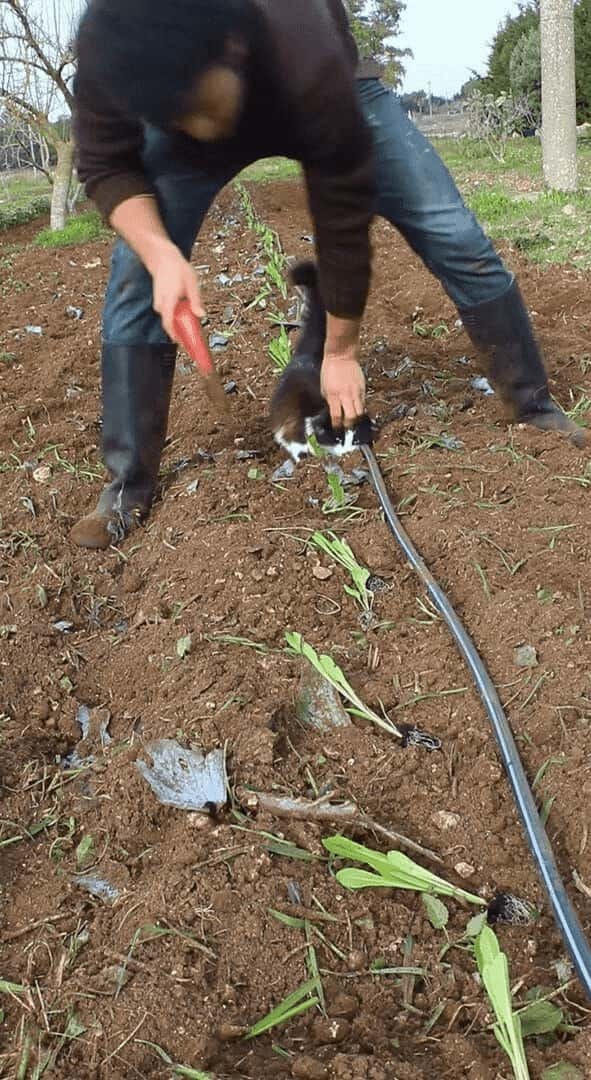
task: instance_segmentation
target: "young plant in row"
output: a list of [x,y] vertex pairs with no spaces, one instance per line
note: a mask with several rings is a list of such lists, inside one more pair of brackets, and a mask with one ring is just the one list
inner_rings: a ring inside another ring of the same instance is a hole
[[310,537],[310,543],[348,571],[352,581],[352,585],[344,585],[345,592],[355,600],[364,612],[370,613],[373,603],[373,593],[366,587],[371,576],[370,571],[359,563],[347,542],[339,538],[331,531],[327,535],[318,531]]
[[380,715],[365,705],[351,686],[343,672],[329,654],[319,654],[305,641],[300,633],[294,632],[286,632],[285,637],[289,651],[295,656],[300,656],[307,660],[317,672],[331,684],[348,704],[348,711],[353,715],[369,721],[399,739],[405,740],[405,735],[397,726],[384,715]]

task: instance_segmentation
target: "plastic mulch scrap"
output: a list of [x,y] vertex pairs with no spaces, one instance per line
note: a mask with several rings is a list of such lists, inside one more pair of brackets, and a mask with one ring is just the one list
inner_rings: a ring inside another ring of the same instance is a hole
[[227,800],[225,760],[224,750],[220,749],[212,751],[204,756],[200,751],[187,749],[174,740],[163,739],[150,744],[147,749],[152,759],[152,766],[141,760],[136,761],[136,765],[160,802],[183,810],[216,812],[224,806]]

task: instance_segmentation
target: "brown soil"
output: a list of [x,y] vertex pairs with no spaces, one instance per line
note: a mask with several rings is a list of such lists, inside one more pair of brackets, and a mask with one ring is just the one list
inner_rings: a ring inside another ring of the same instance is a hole
[[[229,289],[215,283],[218,273],[250,273],[262,260],[231,190],[213,210],[197,250],[213,330],[224,330],[223,311],[230,304],[240,319],[219,367],[239,388],[231,400],[234,429],[219,425],[189,364],[179,365],[163,472],[163,494],[146,527],[104,554],[86,554],[69,545],[68,529],[99,495],[99,318],[109,259],[109,242],[52,252],[32,248],[33,226],[2,235],[0,246],[1,569],[0,840],[23,838],[0,848],[0,976],[27,989],[0,999],[0,1076],[16,1076],[28,1036],[31,1067],[57,1049],[46,1075],[80,1080],[171,1076],[154,1043],[178,1063],[224,1077],[324,1076],[340,1080],[505,1079],[511,1071],[488,1026],[491,1019],[468,952],[454,949],[439,959],[444,940],[409,893],[345,893],[319,858],[301,862],[272,853],[265,832],[282,836],[317,857],[321,838],[335,829],[252,814],[208,820],[159,805],[135,765],[152,739],[170,737],[206,750],[227,745],[229,776],[236,786],[315,797],[320,791],[355,799],[375,819],[440,853],[448,877],[488,896],[507,888],[542,908],[535,926],[499,928],[519,1002],[533,986],[557,989],[564,950],[547,910],[482,706],[444,626],[418,606],[423,592],[390,538],[367,485],[359,493],[360,516],[322,514],[328,484],[318,460],[299,466],[296,478],[276,486],[269,479],[283,458],[269,439],[265,410],[275,381],[266,348],[275,331],[264,310],[246,307],[261,286],[257,276]],[[463,618],[501,691],[530,776],[549,761],[536,793],[550,811],[549,830],[565,879],[591,883],[589,726],[591,722],[588,456],[550,435],[508,428],[495,401],[470,389],[476,365],[458,362],[471,350],[449,301],[392,230],[376,226],[376,270],[364,341],[372,413],[386,422],[377,448],[409,531]],[[285,629],[299,630],[316,648],[331,651],[365,701],[441,737],[443,753],[401,748],[362,720],[329,736],[307,731],[294,716],[299,666],[282,651]],[[542,271],[505,252],[519,276],[547,355],[555,394],[568,407],[591,389],[589,277],[569,268]],[[314,936],[331,1024],[314,1011],[251,1043],[239,1035],[307,979],[305,936],[272,918],[269,908],[317,920],[321,906],[335,919],[315,922],[333,949]],[[377,627],[363,632],[340,570],[316,577],[319,560],[297,539],[317,527],[342,531],[361,560],[391,586],[376,596]],[[560,997],[576,1030],[552,1040],[527,1040],[533,1078],[561,1059],[591,1076],[588,1006],[574,979]],[[278,232],[288,255],[308,254],[310,227],[297,185],[276,184],[251,191],[258,211]],[[112,741],[81,774],[62,765],[81,737],[75,717],[80,704],[109,711]],[[94,868],[122,892],[114,905],[90,897],[75,881],[82,837],[92,837]],[[370,966],[401,967],[411,937],[410,965],[425,969],[425,977],[371,974]],[[138,930],[156,925],[176,931],[139,942],[117,988],[118,974]],[[461,938],[468,913],[450,901],[449,940]],[[537,668],[516,667],[514,650],[523,643],[536,648]],[[590,896],[571,888],[584,927],[591,924]],[[221,643],[219,633],[261,642],[267,651]],[[70,1041],[57,1039],[73,1015],[86,1030]],[[439,449],[430,437],[447,433],[462,441],[458,450]],[[412,323],[429,328],[446,322],[449,335],[418,337]],[[193,649],[183,660],[177,655],[177,640],[190,633]],[[66,316],[67,304],[84,309],[81,321]],[[53,628],[58,619],[74,624],[68,634]],[[392,379],[405,356],[413,363]]]

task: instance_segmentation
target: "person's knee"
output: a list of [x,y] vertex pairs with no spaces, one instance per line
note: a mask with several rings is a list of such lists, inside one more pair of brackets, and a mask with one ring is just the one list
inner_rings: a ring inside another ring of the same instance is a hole
[[135,253],[120,240],[116,245],[112,258],[111,273],[107,289],[103,314],[103,338],[105,343],[122,344],[135,344],[154,338],[168,340],[162,331],[159,318],[153,310],[153,291],[151,277]]
[[456,266],[460,264],[475,273],[487,273],[493,263],[496,268],[501,261],[490,240],[473,214],[460,204],[443,220],[441,229],[437,231],[434,245],[438,250],[440,259],[444,265]]

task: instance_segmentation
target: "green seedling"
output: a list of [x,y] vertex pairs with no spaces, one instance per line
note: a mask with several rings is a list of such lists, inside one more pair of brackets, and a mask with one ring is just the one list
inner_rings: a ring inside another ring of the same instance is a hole
[[394,888],[427,894],[448,896],[458,900],[486,907],[486,902],[483,898],[455,886],[422,867],[399,851],[390,851],[385,855],[338,835],[323,840],[323,845],[330,854],[336,857],[363,863],[371,866],[375,873],[352,868],[343,869],[337,872],[337,880],[343,887],[353,890],[371,887]]
[[191,634],[188,634],[179,638],[176,643],[176,653],[179,659],[184,659],[191,653],[192,647],[192,638]]
[[317,978],[311,978],[290,995],[273,1010],[250,1028],[245,1037],[248,1041],[255,1038],[307,1011],[319,1005],[320,1000],[317,994]]
[[402,739],[402,734],[396,726],[386,717],[380,715],[366,706],[352,688],[341,669],[329,654],[319,654],[307,643],[299,633],[286,632],[285,637],[289,650],[293,655],[305,658],[320,675],[328,681],[349,704],[349,712],[353,715],[365,719],[398,738]]
[[273,363],[279,372],[283,371],[289,364],[291,357],[291,343],[285,327],[281,325],[279,336],[271,341],[268,347],[268,352]]
[[327,473],[327,481],[330,492],[329,496],[322,505],[322,512],[326,515],[331,515],[346,511],[350,512],[351,516],[356,516],[364,512],[360,508],[352,509],[353,505],[357,499],[357,495],[347,494],[341,482],[335,473]]
[[223,633],[215,633],[217,634],[205,635],[205,639],[211,643],[228,645],[232,645],[251,648],[260,653],[267,653],[270,651],[267,645],[247,638]]
[[493,1030],[500,1045],[511,1062],[515,1080],[531,1080],[526,1058],[520,1017],[513,1009],[507,956],[501,949],[496,935],[488,926],[484,926],[475,942],[474,950],[481,979],[494,1011],[496,1020]]
[[213,1080],[211,1074],[182,1065],[176,1064],[170,1056],[161,1047],[154,1043],[143,1040],[135,1040],[138,1044],[146,1047],[154,1051],[165,1064],[170,1067],[174,1076],[183,1077],[187,1080]]
[[339,539],[332,531],[327,535],[320,532],[314,532],[310,539],[310,543],[326,554],[334,561],[345,568],[351,576],[353,585],[344,585],[345,592],[355,599],[364,612],[371,611],[373,604],[373,594],[367,588],[367,583],[370,578],[370,571],[358,562],[352,550],[346,541]]
[[75,854],[77,867],[78,871],[86,869],[94,862],[96,857],[95,852],[95,845],[93,837],[88,834],[81,839],[76,848]]

